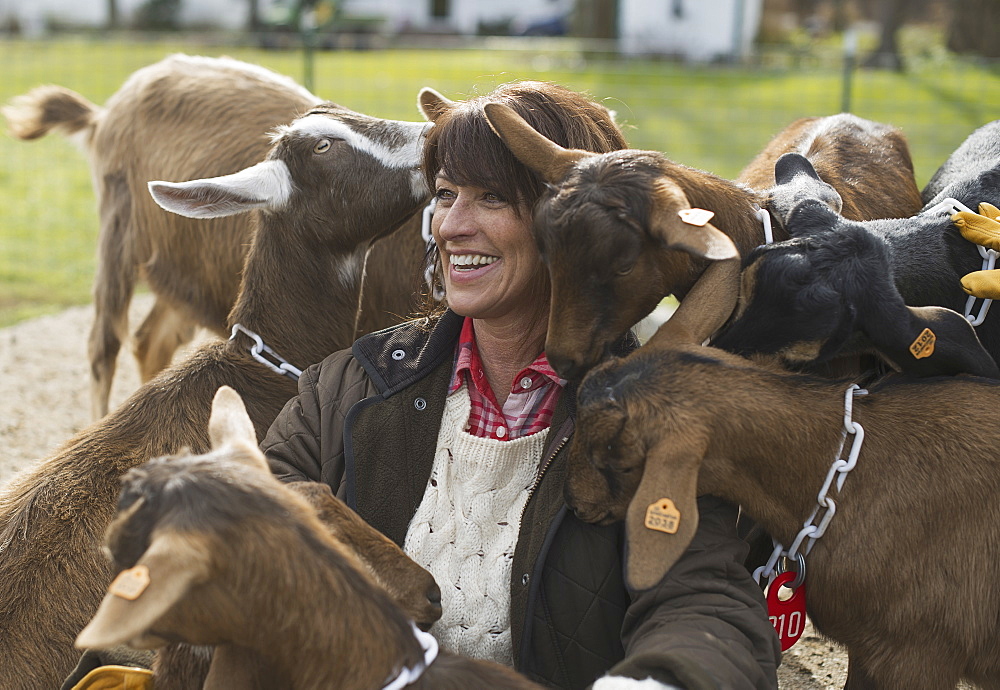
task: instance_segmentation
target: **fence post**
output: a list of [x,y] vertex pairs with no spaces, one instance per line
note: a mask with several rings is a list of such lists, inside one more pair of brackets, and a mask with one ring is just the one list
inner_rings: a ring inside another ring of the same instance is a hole
[[856,28],[852,26],[847,28],[844,32],[843,39],[843,72],[842,87],[841,112],[851,112],[852,80],[856,65],[857,48],[858,38]]
[[317,23],[315,11],[313,8],[308,8],[303,13],[301,23],[301,37],[303,45],[303,85],[309,92],[314,92],[313,81],[314,74],[315,46]]

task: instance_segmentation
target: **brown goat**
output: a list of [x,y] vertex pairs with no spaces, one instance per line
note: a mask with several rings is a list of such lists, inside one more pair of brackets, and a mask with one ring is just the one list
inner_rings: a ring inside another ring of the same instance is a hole
[[[325,688],[380,689],[406,669],[427,665],[407,688],[538,688],[518,673],[497,664],[463,658],[443,652],[426,654],[437,645],[428,636],[419,639],[404,615],[367,576],[350,545],[330,535],[310,505],[271,475],[239,395],[223,386],[214,398],[209,425],[212,449],[208,454],[158,458],[126,474],[116,516],[107,532],[107,544],[119,572],[148,574],[148,585],[125,595],[113,584],[91,622],[78,636],[77,646],[96,649],[126,643],[138,648],[161,647],[165,640],[181,639],[198,645],[216,645],[205,689],[282,688],[301,690]],[[344,530],[345,535],[373,532],[361,520]]]
[[[952,688],[963,678],[989,688],[1000,688],[1000,600],[985,583],[998,573],[1000,542],[989,533],[1000,518],[1000,471],[995,452],[1000,436],[990,418],[1000,402],[1000,382],[964,376],[889,381],[871,386],[869,394],[853,400],[852,420],[864,428],[860,458],[839,492],[831,490],[837,510],[806,558],[807,612],[819,631],[847,647],[850,663],[846,688],[905,688],[909,690]],[[601,523],[625,518],[628,543],[626,577],[631,586],[642,589],[658,581],[684,551],[698,525],[697,495],[714,495],[738,505],[779,541],[789,546],[817,506],[817,496],[838,453],[843,436],[847,383],[766,367],[700,343],[724,321],[736,298],[737,270],[721,262],[705,271],[712,289],[700,282],[677,311],[682,321],[627,357],[598,365],[585,378],[579,390],[578,431],[570,448],[566,500],[581,519]],[[675,534],[646,527],[647,509],[671,498],[679,516]]]
[[[134,336],[134,352],[142,381],[149,380],[169,364],[177,347],[188,341],[199,326],[228,337],[227,316],[237,296],[245,254],[251,242],[251,224],[245,214],[199,222],[163,211],[151,199],[145,184],[152,179],[188,180],[232,173],[260,161],[268,151],[268,132],[323,102],[289,78],[234,59],[174,55],[134,72],[102,108],[63,86],[42,86],[16,98],[2,110],[15,137],[31,140],[58,130],[80,143],[88,158],[100,214],[98,265],[93,287],[95,314],[88,345],[91,374],[91,415],[95,419],[105,416],[119,348],[128,335],[127,311],[137,279],[146,281],[157,300]],[[424,249],[416,224],[374,247],[360,328],[366,332],[391,324],[410,311]]]
[[[545,351],[554,368],[565,378],[577,378],[608,354],[612,344],[670,293],[682,300],[703,272],[706,263],[673,244],[665,228],[679,228],[692,207],[713,212],[715,225],[732,238],[742,255],[765,241],[757,207],[767,205],[768,191],[756,189],[672,162],[658,152],[631,150],[600,154],[564,149],[540,135],[505,105],[491,104],[484,109],[492,126],[518,159],[536,172],[550,185],[534,210],[534,234],[551,275],[551,310]],[[745,173],[750,184],[767,183],[757,171],[770,159],[770,178],[773,182],[774,156],[799,147],[814,157],[818,170],[850,169],[861,183],[830,174],[845,207],[865,218],[910,215],[922,205],[906,143],[894,130],[843,115],[795,123],[769,146]],[[892,188],[892,195],[869,194],[874,187]],[[786,237],[779,226],[775,233],[777,240]],[[689,216],[689,222],[704,222]]]
[[[228,341],[205,346],[145,384],[108,417],[81,432],[39,466],[13,479],[0,496],[0,669],[0,687],[53,688],[69,674],[79,654],[72,649],[73,639],[95,610],[112,575],[98,548],[113,513],[121,474],[153,457],[174,453],[186,446],[197,453],[208,449],[206,430],[211,398],[221,385],[229,385],[242,394],[257,432],[262,435],[297,387],[292,378],[276,373],[251,357],[252,338],[240,333]],[[280,130],[265,161],[241,173],[196,184],[160,185],[175,201],[191,208],[222,201],[232,212],[261,208],[253,214],[256,227],[243,272],[242,289],[229,319],[262,336],[267,345],[300,369],[353,342],[364,255],[370,243],[400,227],[426,200],[428,192],[418,169],[425,123],[394,122],[367,116],[327,103]]]

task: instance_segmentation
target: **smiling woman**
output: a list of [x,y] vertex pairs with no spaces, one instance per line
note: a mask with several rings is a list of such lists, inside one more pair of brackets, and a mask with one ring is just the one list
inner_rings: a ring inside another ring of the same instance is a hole
[[[419,101],[433,125],[424,146],[423,171],[437,198],[431,228],[437,246],[435,275],[446,305],[421,319],[360,338],[351,350],[336,353],[304,374],[299,395],[274,422],[262,446],[275,473],[285,481],[322,481],[434,575],[442,591],[443,616],[430,630],[446,649],[502,663],[552,687],[606,690],[683,688],[774,688],[778,648],[759,591],[742,565],[747,546],[735,536],[736,507],[708,498],[701,507],[702,523],[691,549],[661,582],[645,592],[629,592],[623,574],[624,531],[621,524],[587,525],[567,510],[563,497],[567,444],[574,430],[575,386],[556,375],[543,352],[550,305],[548,269],[533,238],[533,209],[544,187],[541,179],[518,162],[489,126],[483,107],[496,102],[509,106],[541,133],[565,147],[604,153],[627,146],[606,108],[588,97],[546,82],[516,82],[466,102],[454,102],[426,89]],[[616,347],[621,355],[637,345],[630,335]]]

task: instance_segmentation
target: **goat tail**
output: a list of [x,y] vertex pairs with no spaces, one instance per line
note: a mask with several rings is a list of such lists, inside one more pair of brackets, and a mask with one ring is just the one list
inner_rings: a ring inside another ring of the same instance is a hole
[[79,94],[69,89],[54,85],[38,86],[25,94],[16,97],[0,110],[6,118],[11,135],[19,139],[28,140],[39,138],[54,130],[71,137],[92,128],[101,109]]

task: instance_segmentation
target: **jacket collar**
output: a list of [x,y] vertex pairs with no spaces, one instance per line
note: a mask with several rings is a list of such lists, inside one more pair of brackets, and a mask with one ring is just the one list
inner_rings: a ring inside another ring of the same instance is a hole
[[388,397],[422,378],[443,360],[454,356],[454,348],[460,332],[464,318],[448,309],[441,316],[410,321],[362,337],[353,344],[352,351],[356,359],[360,362],[382,396]]
[[[356,359],[360,362],[382,396],[388,397],[423,377],[445,358],[454,356],[454,350],[465,318],[448,309],[441,316],[410,321],[363,336],[354,343],[352,351]],[[614,356],[624,356],[639,346],[638,338],[630,331],[611,348]],[[575,396],[575,385],[571,385],[567,390],[572,389]]]

